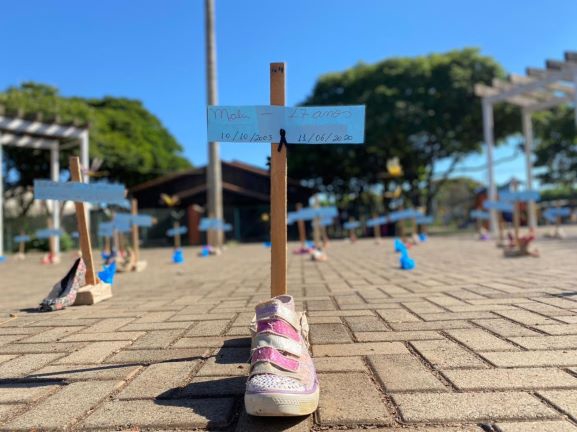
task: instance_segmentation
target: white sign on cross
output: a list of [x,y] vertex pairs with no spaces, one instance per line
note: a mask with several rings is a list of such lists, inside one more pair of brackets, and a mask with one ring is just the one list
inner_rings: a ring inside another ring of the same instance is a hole
[[270,106],[207,106],[208,141],[236,142],[241,143],[271,143],[271,296],[287,294],[286,274],[287,264],[287,185],[286,144],[364,144],[365,106],[285,107],[285,89],[286,63],[270,63]]

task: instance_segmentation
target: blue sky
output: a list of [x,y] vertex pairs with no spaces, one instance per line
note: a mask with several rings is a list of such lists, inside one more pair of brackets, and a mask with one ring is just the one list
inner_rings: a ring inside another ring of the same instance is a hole
[[[287,104],[297,104],[310,93],[318,76],[327,72],[343,70],[359,62],[375,62],[390,56],[412,56],[471,46],[479,47],[484,54],[493,56],[510,72],[523,73],[525,66],[542,66],[545,58],[561,58],[564,50],[577,49],[577,3],[573,0],[493,0],[481,1],[443,0],[284,0],[216,0],[219,104],[268,104],[268,62],[287,61]],[[131,1],[103,0],[92,2],[72,0],[20,0],[3,2],[0,24],[1,56],[0,89],[29,79],[54,85],[66,96],[100,97],[106,95],[138,98],[159,117],[185,148],[185,154],[195,164],[204,164],[207,158],[205,114],[204,21],[202,0]],[[264,165],[268,151],[267,144],[226,144],[221,147],[222,158],[243,160],[258,165]],[[504,182],[514,174],[524,179],[523,160],[521,156],[516,161],[497,166],[497,179]],[[463,164],[470,166],[484,164],[484,156],[469,157]],[[511,154],[514,148],[507,146],[497,150],[496,158]],[[470,175],[484,181],[485,172]]]

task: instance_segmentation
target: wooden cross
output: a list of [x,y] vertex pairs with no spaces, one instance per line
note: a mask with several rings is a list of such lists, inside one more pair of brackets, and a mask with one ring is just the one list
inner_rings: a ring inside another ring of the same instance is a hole
[[287,147],[284,143],[297,144],[360,144],[364,142],[364,106],[308,107],[285,108],[286,96],[286,63],[271,63],[269,71],[270,75],[270,106],[233,107],[209,106],[207,111],[208,127],[208,141],[235,142],[272,142],[270,163],[271,181],[270,201],[271,205],[271,297],[287,294]]
[[34,185],[35,199],[50,199],[62,201],[70,200],[75,202],[76,214],[82,258],[86,266],[86,272],[85,277],[86,285],[79,290],[75,304],[92,304],[103,300],[112,296],[110,285],[102,282],[98,279],[95,270],[90,235],[86,211],[85,202],[106,202],[113,203],[123,199],[126,191],[122,185],[100,184],[87,184],[82,182],[82,172],[79,158],[74,156],[69,159],[70,166],[71,182],[65,183],[54,182],[45,180],[35,180]]

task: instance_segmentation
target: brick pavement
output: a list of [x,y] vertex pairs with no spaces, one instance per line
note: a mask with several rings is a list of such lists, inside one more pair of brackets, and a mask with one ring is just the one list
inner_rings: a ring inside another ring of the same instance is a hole
[[162,430],[299,431],[333,429],[399,431],[577,432],[577,231],[572,231],[573,237],[563,241],[541,240],[542,258],[504,259],[492,243],[482,243],[466,237],[436,238],[410,251],[418,265],[414,272],[400,272],[390,239],[379,246],[367,240],[358,243],[332,242],[327,263],[313,263],[301,257],[290,256],[288,281],[299,307],[309,310],[313,350],[321,382],[321,405],[316,415],[302,419],[259,419],[245,415],[242,400],[249,353],[248,325],[254,304],[268,296],[268,250],[259,245],[230,247],[222,257],[197,258],[191,248],[185,251],[186,263],[180,267],[170,264],[170,249],[142,251],[150,266],[142,273],[117,275],[113,299],[92,307],[78,307],[52,314],[35,314],[22,309],[34,307],[67,266],[41,266],[37,254],[24,261],[0,265],[0,430]]

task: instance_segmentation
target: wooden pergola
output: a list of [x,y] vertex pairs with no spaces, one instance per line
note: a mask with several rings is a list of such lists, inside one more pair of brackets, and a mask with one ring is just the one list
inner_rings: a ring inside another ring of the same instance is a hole
[[[3,166],[3,146],[12,146],[24,148],[50,150],[50,176],[53,181],[58,181],[60,169],[59,164],[59,158],[61,150],[79,146],[81,163],[84,168],[88,167],[89,159],[89,135],[87,127],[54,123],[45,123],[40,121],[6,117],[0,114],[0,178],[4,179]],[[3,256],[3,204],[3,181],[0,181],[0,257]],[[54,229],[60,229],[60,208],[54,201],[51,206]],[[60,252],[59,238],[54,238],[55,252]],[[84,176],[84,181],[88,183],[88,176]]]
[[[533,140],[532,113],[571,103],[577,106],[577,52],[565,52],[564,61],[546,60],[546,69],[532,68],[526,68],[526,76],[518,75],[510,75],[507,80],[494,79],[491,86],[480,84],[475,85],[475,93],[482,98],[482,106],[484,139],[487,146],[488,190],[488,199],[497,200],[497,191],[494,176],[493,151],[494,147],[493,110],[493,105],[504,102],[510,103],[520,107],[522,115],[522,124],[525,146],[527,189],[532,189],[533,185],[532,164]],[[529,202],[529,226],[534,229],[537,225],[536,202]],[[497,226],[497,213],[492,209],[491,214],[491,231],[496,234]],[[574,118],[577,125],[577,109]]]

